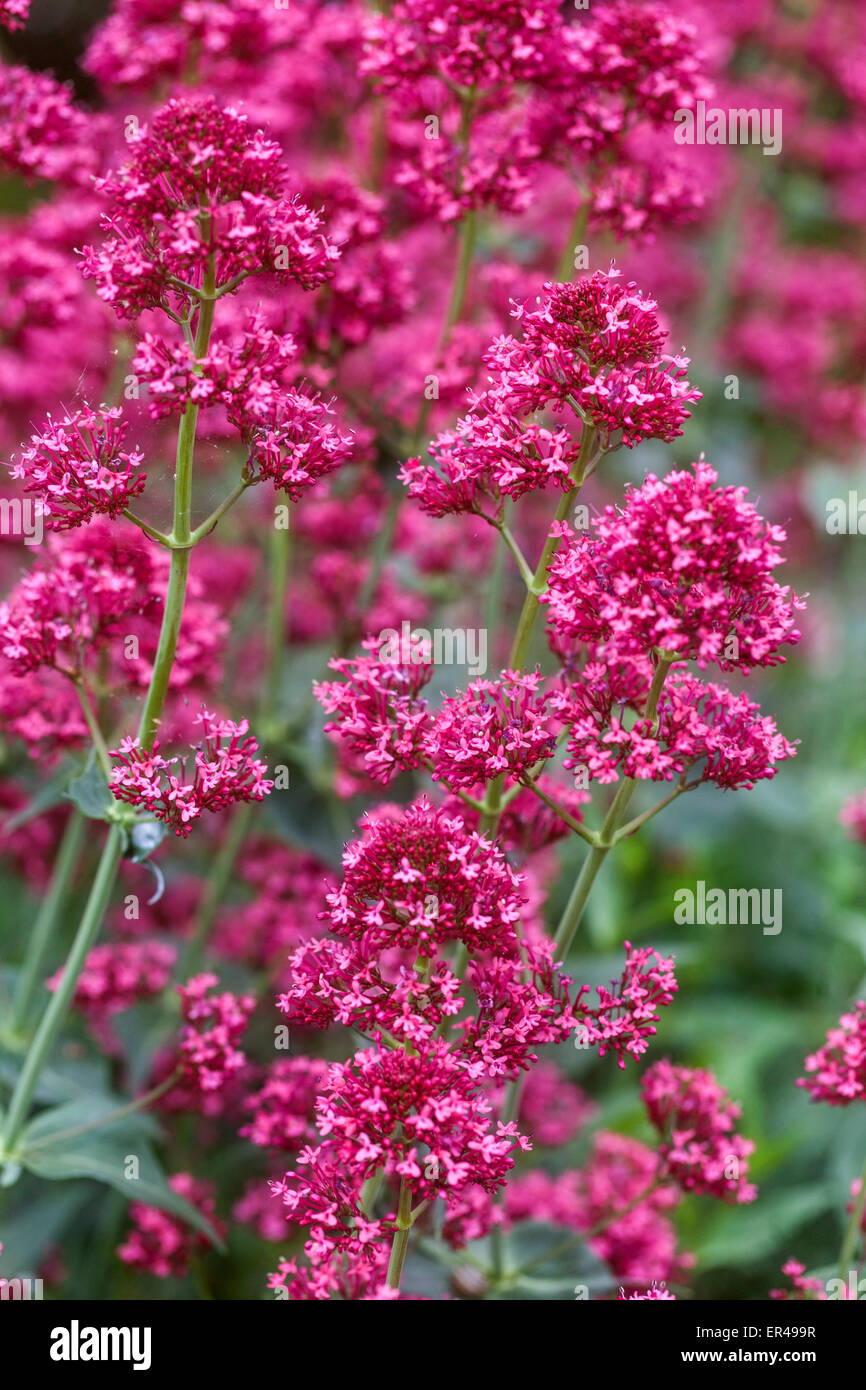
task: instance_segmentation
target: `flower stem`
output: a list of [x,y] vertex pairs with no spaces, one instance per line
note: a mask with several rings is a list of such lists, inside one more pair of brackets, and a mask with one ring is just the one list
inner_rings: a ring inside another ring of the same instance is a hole
[[408,1246],[409,1236],[413,1222],[411,1203],[411,1191],[405,1179],[401,1179],[398,1207],[397,1226],[394,1236],[387,1274],[387,1283],[389,1287],[397,1289],[399,1287]]
[[233,869],[251,821],[254,803],[248,802],[237,807],[230,823],[228,831],[215,857],[202,899],[194,920],[193,930],[181,956],[177,978],[187,979],[198,970],[217,910],[231,881]]
[[145,1093],[105,1115],[86,1123],[72,1127],[66,1130],[51,1134],[27,1147],[32,1150],[54,1145],[58,1143],[107,1126],[114,1123],[118,1120],[141,1110],[161,1097],[176,1085],[182,1075],[182,1068],[177,1068],[168,1077]]
[[[567,955],[585,909],[588,898],[598,873],[615,841],[615,833],[621,824],[637,783],[634,778],[622,778],[599,833],[598,842],[587,854],[559,924],[555,938],[558,957],[564,959]],[[654,719],[663,684],[674,657],[660,655],[643,713],[645,718]]]
[[847,1226],[840,1253],[838,1276],[843,1282],[847,1281],[858,1239],[864,1212],[866,1208],[866,1163],[865,1161],[860,1180],[860,1188]]
[[291,532],[289,528],[281,529],[274,527],[270,540],[270,593],[268,647],[268,667],[265,689],[268,710],[272,716],[280,710],[281,691],[284,662],[287,618],[286,607],[291,549]]
[[79,859],[84,840],[85,818],[77,808],[73,808],[62,839],[46,896],[43,901],[28,941],[26,956],[17,984],[12,1017],[12,1032],[17,1035],[24,1029],[48,946],[58,924],[62,908]]
[[52,994],[30,1047],[13,1093],[0,1141],[0,1156],[10,1158],[24,1122],[43,1068],[68,1011],[84,963],[99,930],[112,890],[123,847],[123,833],[117,825],[110,829],[88,901],[56,991]]
[[[0,1153],[9,1156],[24,1123],[44,1065],[67,1014],[88,953],[97,937],[115,882],[124,844],[124,831],[116,824],[109,831],[94,881],[57,989],[52,995],[29,1048],[11,1100],[0,1142]],[[139,735],[144,746],[150,748],[164,707],[182,619],[190,560],[193,457],[198,410],[197,404],[189,402],[182,416],[178,433],[174,494],[174,509],[170,573],[156,658],[141,720]],[[214,299],[201,299],[194,346],[196,359],[207,353],[214,316]],[[214,295],[213,256],[204,277],[203,295]]]
[[583,198],[580,204],[569,232],[568,239],[555,272],[555,277],[558,282],[566,282],[571,281],[574,270],[574,253],[578,245],[583,244],[583,239],[586,233],[589,209],[589,198]]

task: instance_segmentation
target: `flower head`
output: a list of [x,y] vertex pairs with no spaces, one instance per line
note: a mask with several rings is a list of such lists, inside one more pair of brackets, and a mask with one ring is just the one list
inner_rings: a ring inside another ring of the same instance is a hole
[[796,1084],[809,1091],[813,1100],[833,1105],[845,1106],[866,1096],[866,1001],[859,1000],[853,1010],[842,1015],[837,1026],[827,1032],[825,1043],[813,1054],[806,1058],[805,1065],[808,1076],[797,1080]]
[[512,954],[516,945],[515,926],[521,913],[520,881],[496,846],[476,832],[468,832],[460,816],[451,817],[422,800],[397,817],[377,819],[362,838],[348,847],[343,856],[344,877],[338,890],[327,895],[328,915],[335,934],[416,951],[421,957],[434,954],[440,942],[460,940],[470,949]]
[[743,1203],[755,1200],[756,1188],[745,1180],[748,1169],[748,1159],[755,1145],[734,1132],[734,1124],[741,1112],[710,1072],[678,1067],[663,1059],[650,1067],[643,1077],[642,1096],[650,1119],[662,1137],[659,1152],[664,1176],[672,1178],[686,1191],[711,1195],[727,1202]]
[[33,434],[30,444],[15,457],[11,466],[11,477],[24,480],[24,491],[39,493],[48,528],[62,530],[83,525],[100,513],[115,518],[144,487],[147,476],[138,470],[143,457],[140,451],[124,449],[124,439],[129,427],[118,407],[93,409],[86,405],[54,422],[49,416],[39,433]]
[[318,216],[284,192],[286,177],[279,146],[248,126],[247,117],[209,97],[172,100],[157,112],[148,128],[144,128],[131,140],[132,158],[122,170],[99,181],[98,187],[109,206],[103,220],[107,235],[101,246],[84,249],[84,274],[95,279],[99,296],[112,304],[121,317],[133,317],[146,308],[192,305],[201,294],[227,294],[250,275],[269,274],[281,282],[293,281],[310,290],[327,278],[340,252],[323,237]]
[[[249,726],[247,721],[220,720],[204,708],[195,721],[202,725],[203,739],[195,750],[193,779],[187,780],[186,759],[175,757],[167,759],[160,754],[158,739],[150,751],[143,749],[138,738],[124,738],[120,750],[111,750],[120,763],[113,770],[109,785],[115,798],[145,810],[172,827],[177,835],[186,837],[203,810],[220,811],[235,803],[260,800],[272,790],[273,782],[265,777],[266,765],[255,756],[259,746],[253,737],[246,737]],[[172,770],[180,767],[180,777]]]

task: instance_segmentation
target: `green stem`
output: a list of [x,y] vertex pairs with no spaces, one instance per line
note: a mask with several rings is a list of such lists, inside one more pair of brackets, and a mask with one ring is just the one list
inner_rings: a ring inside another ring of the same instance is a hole
[[[615,842],[615,833],[623,819],[637,783],[635,779],[625,777],[620,783],[600,831],[597,844],[591,848],[584,861],[556,932],[555,941],[558,957],[565,959],[583,915],[590,892],[600,869]],[[643,713],[645,718],[654,719],[663,684],[674,658],[666,655],[659,658]]]
[[255,481],[245,468],[239,480],[233,489],[205,520],[192,533],[189,544],[191,548],[200,542],[209,532],[213,530],[223,516]]
[[270,593],[268,629],[268,666],[265,690],[268,711],[272,716],[279,711],[284,660],[287,619],[286,602],[291,552],[291,532],[289,528],[281,529],[274,527],[270,540]]
[[843,1282],[847,1282],[855,1249],[860,1235],[860,1230],[864,1212],[866,1208],[866,1162],[864,1162],[860,1180],[860,1189],[846,1230],[840,1254],[838,1276]]
[[[8,1156],[20,1134],[45,1062],[68,1012],[81,971],[100,928],[112,892],[124,846],[124,832],[115,824],[109,831],[93,885],[57,990],[52,994],[30,1046],[13,1093],[0,1142],[0,1150]],[[190,402],[182,416],[178,434],[170,574],[157,653],[138,733],[145,747],[149,747],[155,735],[166,697],[182,619],[190,557],[193,458],[198,406]],[[213,323],[214,307],[213,299],[201,301],[195,341],[195,356],[199,359],[206,355]],[[214,295],[213,257],[204,276],[203,294]]]
[[25,1025],[48,947],[59,921],[61,911],[79,859],[84,840],[85,818],[77,808],[73,808],[63,835],[48,889],[28,940],[26,955],[17,984],[12,1019],[13,1034],[21,1033]]
[[0,1141],[0,1151],[5,1158],[11,1157],[25,1119],[42,1070],[69,1009],[79,976],[101,925],[114,883],[123,847],[123,835],[119,827],[113,826],[110,830],[88,901],[56,991],[52,994],[32,1042],[14,1090]]
[[589,208],[589,198],[584,198],[579,206],[568,236],[568,240],[556,269],[555,279],[560,283],[571,281],[574,273],[574,253],[578,245],[583,245],[586,232]]
[[408,1246],[409,1236],[412,1226],[411,1191],[405,1179],[402,1178],[399,1196],[397,1226],[394,1236],[387,1274],[387,1285],[395,1289],[399,1287]]
[[462,220],[455,269],[448,306],[440,340],[440,349],[446,346],[453,330],[461,316],[468,286],[468,278],[476,242],[477,230],[477,215],[475,209],[469,209]]
[[89,695],[83,681],[79,679],[75,683],[80,703],[91,737],[96,755],[106,782],[110,782],[112,771],[111,758],[91,703]]
[[[526,667],[531,641],[540,610],[540,597],[548,588],[547,571],[553,554],[560,542],[556,535],[548,535],[523,603],[509,657],[508,665],[510,670],[522,670]],[[555,516],[556,522],[564,522],[578,494],[591,461],[596,435],[595,429],[583,424],[579,453],[571,475],[572,489],[563,492]],[[495,833],[502,807],[502,792],[504,779],[502,775],[488,783],[485,796],[485,812],[480,827],[481,832],[492,837]]]

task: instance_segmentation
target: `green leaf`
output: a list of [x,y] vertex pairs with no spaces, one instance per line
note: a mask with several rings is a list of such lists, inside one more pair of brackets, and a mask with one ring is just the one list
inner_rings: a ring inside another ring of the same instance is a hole
[[579,1286],[585,1286],[591,1294],[605,1293],[614,1287],[614,1279],[609,1269],[574,1232],[569,1229],[542,1222],[527,1222],[517,1227],[510,1237],[508,1245],[508,1266],[516,1274],[516,1281],[505,1297],[522,1298],[573,1299]]
[[[20,1148],[43,1148],[56,1142],[56,1137],[84,1126],[100,1126],[107,1130],[113,1127],[110,1121],[110,1116],[125,1104],[124,1099],[108,1095],[91,1095],[52,1108],[39,1114],[23,1131]],[[122,1123],[129,1134],[137,1130],[154,1136],[157,1132],[157,1126],[152,1117],[142,1112],[121,1116],[117,1123]]]
[[749,1262],[756,1263],[784,1247],[784,1253],[788,1254],[786,1244],[794,1233],[833,1206],[836,1195],[829,1184],[807,1183],[791,1187],[758,1200],[747,1207],[739,1207],[718,1217],[718,1230],[697,1253],[701,1271],[742,1263],[744,1251],[748,1251]]
[[10,1211],[4,1210],[3,1225],[3,1271],[8,1275],[12,1270],[19,1278],[34,1274],[47,1249],[60,1240],[64,1230],[85,1207],[90,1188],[84,1183],[72,1183],[48,1190],[42,1189],[36,1197],[37,1183],[31,1178],[26,1178],[20,1187],[21,1201]]
[[92,753],[84,772],[70,782],[65,793],[66,797],[74,802],[80,811],[89,818],[107,820],[109,811],[117,804],[94,755]]
[[[36,1128],[45,1117],[40,1117],[29,1127],[22,1139],[18,1157],[25,1168],[36,1176],[53,1181],[88,1177],[120,1191],[129,1201],[138,1200],[171,1213],[202,1233],[217,1249],[224,1250],[223,1244],[205,1217],[193,1206],[171,1189],[144,1136],[140,1116],[134,1116],[121,1123],[67,1140],[28,1149],[28,1141],[34,1137],[44,1137],[45,1131]],[[131,1156],[138,1161],[138,1178],[126,1177],[126,1170]]]

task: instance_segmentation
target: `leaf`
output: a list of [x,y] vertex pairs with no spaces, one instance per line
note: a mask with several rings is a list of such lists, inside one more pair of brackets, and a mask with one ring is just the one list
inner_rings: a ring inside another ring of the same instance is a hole
[[[21,1148],[48,1147],[49,1143],[54,1143],[57,1136],[86,1125],[102,1124],[125,1103],[122,1099],[107,1094],[89,1096],[54,1107],[39,1114],[22,1132]],[[158,1131],[153,1117],[141,1112],[121,1116],[117,1123],[122,1122],[129,1132],[139,1129],[152,1135]],[[113,1126],[108,1122],[101,1132],[105,1132]]]
[[[137,1200],[171,1213],[201,1232],[217,1249],[224,1250],[222,1242],[204,1216],[193,1206],[170,1188],[160,1167],[142,1134],[142,1126],[116,1125],[62,1141],[56,1147],[48,1144],[29,1150],[26,1143],[43,1117],[39,1117],[23,1136],[18,1157],[25,1168],[36,1176],[53,1181],[90,1177],[119,1191],[129,1200]],[[130,1156],[138,1159],[138,1177],[134,1179],[124,1176]]]
[[[58,1104],[73,1098],[92,1096],[109,1097],[107,1080],[108,1066],[105,1058],[61,1058],[58,1062],[42,1070],[34,1095],[35,1101],[46,1104]],[[0,1061],[0,1076],[12,1087],[17,1081],[20,1071],[20,1063],[4,1056]],[[115,1100],[111,1103],[115,1108],[120,1102]]]
[[[615,1281],[609,1269],[575,1233],[569,1229],[542,1222],[527,1222],[517,1227],[509,1241],[509,1265],[515,1269],[517,1279],[509,1296],[531,1298],[573,1298],[578,1286],[585,1285],[590,1292],[599,1293],[611,1290]],[[574,1244],[567,1244],[574,1237]],[[525,1268],[525,1274],[517,1273]]]
[[109,789],[105,777],[92,753],[84,772],[70,782],[64,795],[73,802],[83,814],[89,818],[107,820],[109,810],[117,804]]
[[749,1262],[756,1263],[781,1248],[795,1232],[833,1206],[836,1195],[829,1184],[807,1183],[791,1187],[758,1200],[748,1207],[739,1207],[719,1217],[716,1232],[698,1252],[700,1269],[706,1271],[714,1267],[735,1266],[742,1262],[744,1251],[748,1251]]
[[16,1210],[4,1211],[3,1224],[3,1269],[7,1276],[11,1270],[19,1277],[34,1275],[46,1250],[58,1241],[67,1225],[85,1208],[89,1188],[83,1183],[71,1183],[55,1189],[40,1190],[37,1201],[34,1189],[38,1186],[32,1178],[27,1178],[20,1188],[21,1200]]
[[4,833],[9,835],[34,818],[62,802],[66,794],[67,786],[68,770],[64,769],[41,787],[27,804],[14,814],[3,821]]

